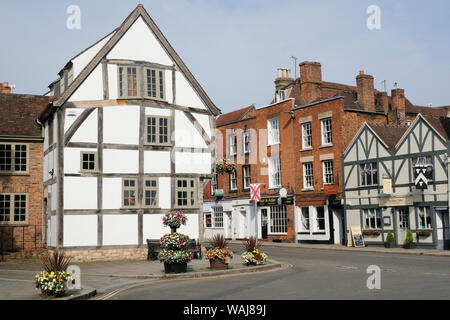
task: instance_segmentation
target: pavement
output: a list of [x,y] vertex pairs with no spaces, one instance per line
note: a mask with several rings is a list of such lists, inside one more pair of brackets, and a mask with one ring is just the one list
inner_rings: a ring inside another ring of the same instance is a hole
[[[450,250],[424,249],[405,249],[400,247],[392,248],[386,248],[379,246],[355,247],[349,247],[341,245],[333,244],[317,244],[295,243],[287,243],[269,242],[263,241],[265,242],[261,242],[264,247],[274,247],[295,248],[306,249],[329,250],[337,251],[356,252],[367,252],[389,254],[423,255],[426,256],[435,256],[450,257]],[[242,244],[242,241],[236,240],[230,240],[229,243],[235,245]]]
[[[195,259],[188,263],[187,273],[179,274],[164,274],[164,264],[158,261],[123,261],[103,262],[73,263],[80,267],[81,273],[81,282],[82,290],[69,292],[67,296],[59,299],[87,299],[91,297],[105,295],[118,289],[147,283],[177,279],[209,277],[266,271],[281,268],[281,264],[275,261],[271,261],[265,265],[249,267],[244,265],[239,255],[235,254],[229,265],[229,270],[212,271],[209,267],[209,261],[205,259]],[[39,291],[34,288],[34,276],[42,269],[38,259],[20,259],[0,262],[0,300],[31,300],[50,299],[41,296]]]

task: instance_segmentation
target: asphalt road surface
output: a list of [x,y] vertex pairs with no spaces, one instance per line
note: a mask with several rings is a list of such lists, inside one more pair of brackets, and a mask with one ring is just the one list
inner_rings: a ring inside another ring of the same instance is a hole
[[[138,286],[117,292],[107,297],[109,299],[139,299],[238,300],[259,300],[340,299],[450,299],[450,257],[441,257],[353,252],[311,249],[271,247],[267,246],[263,249],[272,259],[291,265],[281,270],[259,273],[199,279],[191,279],[157,282]],[[372,274],[367,274],[367,267],[375,265],[381,269],[380,289],[368,289],[367,280]],[[241,246],[231,246],[235,253],[240,253]],[[240,259],[239,254],[234,257]]]

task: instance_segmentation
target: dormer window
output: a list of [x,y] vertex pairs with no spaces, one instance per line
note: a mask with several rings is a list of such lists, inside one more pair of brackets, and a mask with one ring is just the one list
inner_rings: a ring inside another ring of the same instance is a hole
[[[165,100],[165,83],[164,70],[153,68],[133,66],[118,66],[118,97],[123,99],[132,98],[130,99],[139,98],[146,98],[160,100]],[[140,92],[142,87],[144,92]],[[141,86],[142,82],[144,86]]]
[[286,90],[279,90],[278,92],[277,90],[276,97],[276,102],[278,102],[282,101],[286,99]]

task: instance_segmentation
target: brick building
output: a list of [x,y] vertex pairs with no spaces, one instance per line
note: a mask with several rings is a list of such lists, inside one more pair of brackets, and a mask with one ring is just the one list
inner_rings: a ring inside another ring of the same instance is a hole
[[[447,116],[448,107],[431,108],[413,105],[405,96],[405,90],[399,88],[392,90],[391,95],[374,89],[374,77],[361,71],[356,77],[356,86],[323,81],[321,64],[317,62],[301,62],[300,67],[300,78],[292,79],[290,69],[278,69],[278,75],[275,81],[275,93],[273,101],[268,106],[257,108],[253,106],[222,115],[217,120],[217,128],[224,138],[218,140],[218,151],[237,164],[236,175],[219,175],[205,191],[210,197],[205,199],[205,237],[209,237],[215,233],[222,233],[229,238],[245,238],[252,235],[278,241],[321,241],[331,243],[345,243],[342,178],[342,155],[345,149],[364,122],[407,125],[416,118],[418,113]],[[263,200],[255,211],[253,205],[249,200],[249,190],[244,188],[249,171],[251,183],[260,183]],[[254,138],[250,133],[250,152],[247,156],[244,151],[246,131],[254,132]],[[223,196],[215,197],[214,189],[223,190]]]
[[43,168],[43,136],[41,127],[36,121],[39,115],[49,102],[49,97],[11,93],[11,89],[6,82],[0,85],[0,106],[2,113],[0,120],[0,236],[3,252],[11,255],[29,255],[39,251],[43,244],[43,206],[45,207],[42,182]]

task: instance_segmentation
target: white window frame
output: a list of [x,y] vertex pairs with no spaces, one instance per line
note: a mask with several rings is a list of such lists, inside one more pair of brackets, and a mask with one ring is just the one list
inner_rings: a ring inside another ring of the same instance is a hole
[[229,185],[230,191],[236,191],[237,189],[237,170],[236,170],[229,174]]
[[[306,162],[308,163],[303,163],[303,186],[305,190],[308,189],[314,189],[314,175],[313,162]],[[308,183],[308,178],[312,179],[311,180],[311,184]],[[307,167],[310,166],[310,168]]]
[[302,123],[302,149],[311,149],[312,147],[312,123],[310,122],[304,122],[306,123]]
[[249,154],[251,150],[251,139],[250,132],[248,131],[242,133],[242,149],[244,154]]
[[[243,164],[242,169],[243,188],[245,190],[246,190],[250,189],[251,181],[251,169],[250,165],[244,165]],[[246,172],[246,169],[248,169],[248,172]],[[248,179],[248,183],[246,183],[247,181]]]
[[[143,69],[143,74],[145,81],[145,87],[144,92],[143,94],[145,98],[164,101],[166,100],[165,91],[165,70],[153,68],[145,67]],[[152,91],[152,94],[149,94],[149,89],[149,85],[154,85],[151,83],[149,83],[149,79],[148,72],[154,72],[156,81],[154,90],[155,94],[155,96],[153,96],[153,87],[150,91]]]
[[268,165],[269,173],[269,189],[276,189],[281,187],[282,186],[281,181],[281,162],[279,157],[273,157],[269,158],[269,167]]
[[[172,146],[171,135],[171,127],[170,123],[171,118],[166,116],[160,116],[147,115],[145,118],[145,145],[164,146]],[[155,131],[154,135],[155,135],[156,142],[149,141],[149,135],[152,135],[153,133],[149,133],[149,129],[151,126],[149,123],[149,119],[153,120],[154,118],[155,124]],[[167,125],[165,128],[161,125],[161,121],[165,121],[163,120],[167,121]],[[167,142],[159,142],[163,139],[166,138]],[[163,132],[164,129],[166,129],[166,133]]]
[[[10,161],[9,165],[11,170],[0,170],[0,175],[14,175],[29,174],[29,163],[30,153],[28,144],[20,143],[0,143],[0,145],[5,146],[5,150],[9,145],[10,149],[10,158],[9,156]],[[25,170],[20,169],[16,171],[16,165],[21,166],[25,165]],[[23,152],[25,152],[25,163],[22,163],[23,158],[22,155]],[[25,147],[25,151],[23,150],[16,150],[16,147],[22,148]],[[19,152],[21,154],[19,158],[16,157],[16,152]],[[7,159],[6,154],[3,159]]]
[[234,156],[237,155],[237,137],[235,133],[233,133],[228,136],[229,148],[229,154],[230,156]]
[[[300,207],[300,231],[303,232],[310,232],[311,230],[311,215],[309,206],[307,207]],[[305,214],[303,213],[307,213],[307,218],[305,218]]]
[[267,121],[268,137],[268,146],[270,146],[280,144],[280,121],[279,116],[275,118],[270,119]]
[[212,196],[214,196],[218,187],[218,182],[217,178],[218,178],[217,174],[214,174],[211,180],[210,188],[210,192]]
[[[323,185],[327,185],[334,184],[334,171],[333,160],[324,160],[323,162],[322,160],[322,165],[323,181]],[[330,166],[326,166],[329,164],[331,164]],[[328,178],[331,176],[331,179]],[[330,173],[330,169],[331,167],[331,171]]]
[[[431,211],[430,207],[417,207],[418,213],[417,215],[418,219],[417,218],[418,229],[425,230],[431,230],[433,229],[433,225]],[[421,217],[424,217],[426,225],[428,219],[429,217],[430,223],[430,227],[428,227],[428,225],[421,226]]]
[[332,145],[332,119],[330,118],[325,118],[321,119],[321,140],[322,146],[328,146]]
[[213,207],[212,222],[212,228],[218,228],[223,229],[224,227],[224,221],[223,216],[224,212],[223,211],[223,207],[219,206],[221,207]]
[[[359,165],[360,179],[360,186],[374,186],[379,184],[378,179],[378,164],[377,162],[373,162],[371,163],[367,163]],[[367,181],[369,176],[372,182],[370,185]]]
[[[382,214],[381,209],[363,209],[363,213],[364,229],[369,230],[381,230],[382,228]],[[373,219],[374,223],[371,223]]]
[[[159,188],[158,179],[156,178],[144,178],[143,193],[143,207],[150,208],[159,208]],[[153,205],[151,204],[146,204],[147,197],[145,193],[150,192],[150,197],[155,199],[155,203]],[[154,197],[151,195],[154,191],[155,194]],[[148,187],[147,182],[151,182],[149,186]],[[154,181],[154,185],[152,185],[153,183]]]
[[[315,207],[315,232],[326,232],[327,224],[327,216],[325,208],[325,206],[319,206]],[[323,210],[323,218],[321,218],[319,216],[319,208],[322,208]],[[319,228],[320,226],[319,220],[321,220],[323,219],[323,224],[324,228],[322,229]]]
[[268,234],[271,235],[286,235],[287,233],[287,209],[286,205],[280,205],[276,206],[270,206],[269,209],[268,230]]

